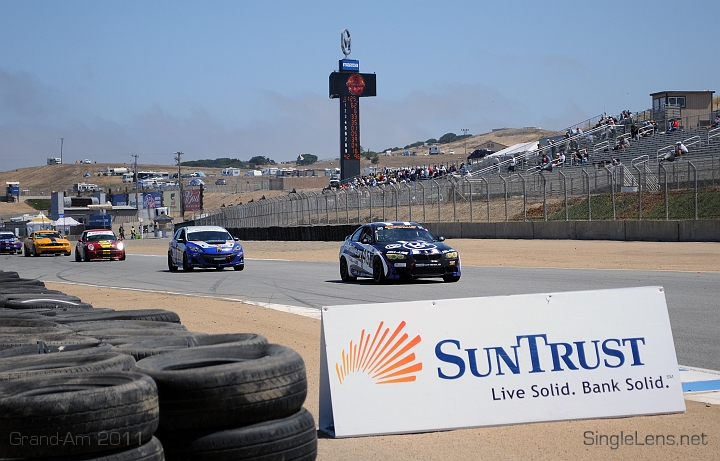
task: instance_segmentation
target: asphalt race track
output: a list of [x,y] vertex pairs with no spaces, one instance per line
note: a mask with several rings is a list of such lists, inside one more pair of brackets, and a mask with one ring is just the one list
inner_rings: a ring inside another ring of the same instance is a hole
[[168,272],[166,256],[129,255],[125,262],[106,262],[76,263],[72,257],[48,257],[28,258],[17,255],[1,255],[0,269],[18,271],[22,277],[37,278],[46,282],[69,282],[108,287],[116,287],[243,299],[253,303],[268,303],[318,309],[323,306],[362,303],[493,296],[531,293],[588,290],[643,286],[664,286],[679,364],[720,371],[720,272],[696,272],[509,268],[464,266],[461,280],[456,283],[444,283],[439,279],[422,280],[412,283],[377,286],[369,279],[347,284],[340,282],[338,264],[324,263],[249,259],[243,272],[207,270]]

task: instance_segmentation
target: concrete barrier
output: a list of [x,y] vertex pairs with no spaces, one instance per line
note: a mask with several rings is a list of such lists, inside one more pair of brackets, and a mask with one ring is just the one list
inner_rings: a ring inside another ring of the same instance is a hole
[[625,240],[632,241],[654,241],[675,242],[680,241],[679,230],[679,221],[625,221]]
[[[448,238],[526,239],[609,240],[617,241],[720,242],[720,220],[676,221],[619,221],[608,221],[492,222],[491,223],[461,222],[429,223],[425,226],[436,235]],[[230,232],[241,240],[299,241],[341,241],[359,227],[356,223],[347,225],[328,225],[257,228],[228,228]]]

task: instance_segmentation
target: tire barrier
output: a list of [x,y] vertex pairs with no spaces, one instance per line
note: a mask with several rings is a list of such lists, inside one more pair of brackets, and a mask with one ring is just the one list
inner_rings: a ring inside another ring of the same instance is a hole
[[0,382],[0,447],[0,456],[10,458],[69,456],[105,451],[142,444],[150,440],[158,425],[159,415],[157,388],[152,379],[145,375],[130,372],[106,373],[89,372],[72,375],[52,375],[27,377]]
[[[263,336],[247,333],[209,335],[187,330],[176,313],[163,309],[118,310],[98,308],[55,290],[48,290],[41,281],[22,279],[17,273],[0,271],[0,458],[30,458],[42,460],[72,459],[78,461],[156,461],[180,459],[205,460],[245,459],[266,460],[315,460],[317,453],[317,438],[313,416],[302,407],[308,391],[304,361],[296,351],[280,345],[269,344]],[[172,445],[168,452],[163,440]]]
[[114,350],[132,355],[138,361],[148,357],[193,347],[208,347],[224,345],[230,343],[243,346],[247,357],[259,358],[265,351],[268,343],[265,337],[254,334],[217,334],[212,335],[175,337],[144,339],[138,338],[115,346]]

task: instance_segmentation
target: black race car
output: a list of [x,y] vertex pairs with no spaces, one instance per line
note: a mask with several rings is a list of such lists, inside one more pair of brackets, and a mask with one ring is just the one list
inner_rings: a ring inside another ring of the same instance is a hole
[[358,277],[372,277],[377,284],[392,280],[433,277],[440,277],[446,282],[457,282],[461,277],[459,252],[444,243],[444,237],[435,237],[429,230],[414,222],[374,222],[362,226],[345,239],[339,253],[340,274],[343,281],[353,281]]

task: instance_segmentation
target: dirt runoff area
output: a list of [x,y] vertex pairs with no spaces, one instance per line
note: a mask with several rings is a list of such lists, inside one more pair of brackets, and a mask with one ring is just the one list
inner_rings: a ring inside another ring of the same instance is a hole
[[[686,400],[687,410],[684,414],[529,424],[414,434],[341,439],[320,436],[318,454],[319,460],[451,460],[507,459],[564,460],[626,459],[646,460],[673,459],[720,460],[720,406]],[[269,341],[292,347],[302,355],[307,367],[309,391],[305,406],[319,420],[320,320],[313,319],[236,302],[131,291],[123,291],[47,283],[48,287],[78,296],[97,307],[109,307],[117,309],[144,308],[165,308],[177,312],[189,330],[211,333],[251,332],[265,335]],[[486,240],[452,239],[447,242],[460,250],[463,265],[700,271],[720,271],[720,243],[692,243]],[[324,261],[337,262],[339,242],[243,242],[248,258]],[[588,445],[587,434],[612,436],[629,435],[636,438],[651,436],[698,436],[698,445],[670,446]],[[168,239],[148,239],[140,241],[127,241],[128,253],[166,254]]]

